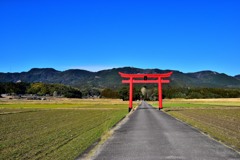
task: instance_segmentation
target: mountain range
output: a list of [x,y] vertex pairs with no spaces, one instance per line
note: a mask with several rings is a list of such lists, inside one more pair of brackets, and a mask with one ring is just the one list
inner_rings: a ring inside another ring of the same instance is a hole
[[59,83],[76,87],[81,88],[118,88],[124,86],[121,82],[122,78],[119,76],[118,72],[129,73],[164,73],[172,71],[173,73],[170,78],[171,82],[169,85],[172,87],[201,87],[224,88],[240,88],[240,74],[235,76],[230,76],[226,74],[212,71],[203,71],[191,73],[185,73],[175,70],[146,69],[137,68],[129,67],[125,67],[121,68],[115,68],[106,70],[102,70],[97,72],[93,72],[85,70],[76,69],[72,69],[64,71],[59,71],[52,68],[33,68],[27,72],[15,73],[0,73],[0,82],[19,82],[17,81],[29,82]]

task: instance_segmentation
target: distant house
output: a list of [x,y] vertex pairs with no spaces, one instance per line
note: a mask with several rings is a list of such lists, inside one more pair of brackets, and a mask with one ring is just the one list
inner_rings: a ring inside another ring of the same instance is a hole
[[15,82],[17,83],[21,83],[23,81],[19,80],[17,81]]

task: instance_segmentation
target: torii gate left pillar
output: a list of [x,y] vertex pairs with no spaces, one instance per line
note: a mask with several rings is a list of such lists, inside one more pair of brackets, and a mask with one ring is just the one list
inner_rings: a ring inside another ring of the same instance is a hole
[[[132,105],[133,93],[133,83],[157,83],[158,85],[158,92],[159,106],[159,110],[163,108],[162,103],[162,83],[168,83],[171,81],[167,80],[166,80],[162,78],[167,78],[171,76],[172,72],[161,74],[127,74],[119,72],[120,76],[123,78],[130,78],[127,80],[122,80],[122,83],[129,83],[129,113],[132,109]],[[142,78],[143,78],[143,80],[139,79]],[[138,79],[133,79],[136,78]],[[151,79],[148,79],[149,78]]]

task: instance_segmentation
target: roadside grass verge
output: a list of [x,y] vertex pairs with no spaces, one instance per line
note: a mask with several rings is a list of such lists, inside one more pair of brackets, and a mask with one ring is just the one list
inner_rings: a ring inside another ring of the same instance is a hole
[[[178,107],[187,108],[203,108],[207,107],[207,108],[226,107],[240,107],[240,98],[220,98],[218,99],[164,99],[163,102],[163,108],[180,108]],[[147,102],[155,107],[158,107],[158,101],[150,101],[151,102]]]
[[[163,110],[168,114],[193,126],[197,128],[201,131],[220,141],[237,150],[240,151],[240,98],[234,99],[181,99],[163,100]],[[158,106],[158,102],[151,102],[149,103],[156,107]]]
[[0,104],[0,109],[26,109],[28,108],[33,109],[31,108],[40,109],[122,109],[127,108],[127,105],[123,104]]
[[29,102],[31,103],[20,101],[20,103],[11,101],[0,102],[0,149],[1,159],[73,159],[83,152],[126,115],[128,110],[126,102],[110,100],[98,100],[93,102],[80,100],[75,100],[74,104],[71,100],[64,99],[64,101],[55,101],[43,103]]
[[[128,106],[128,101],[124,101],[116,99],[72,99],[60,98],[56,98],[58,99],[53,99],[45,101],[27,100],[21,100],[23,99],[17,100],[10,100],[4,99],[6,100],[0,99],[0,109],[4,109],[5,108],[10,109],[29,108],[40,108],[45,109],[64,108],[95,108],[99,109],[104,108],[114,108],[121,109],[126,108],[127,104]],[[136,105],[136,103],[133,104]]]

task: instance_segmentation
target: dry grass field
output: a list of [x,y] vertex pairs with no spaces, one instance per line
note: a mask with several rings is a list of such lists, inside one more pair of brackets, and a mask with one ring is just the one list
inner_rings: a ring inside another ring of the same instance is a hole
[[[232,147],[239,151],[240,151],[240,98],[234,99],[180,99],[164,100],[164,111],[172,116],[181,120],[199,129],[203,132],[220,141]],[[150,102],[155,106],[157,106],[157,102]]]
[[96,141],[105,133],[128,113],[127,103],[120,100],[100,99],[53,99],[46,101],[10,100],[6,99],[0,99],[0,159],[73,159],[83,152]]

